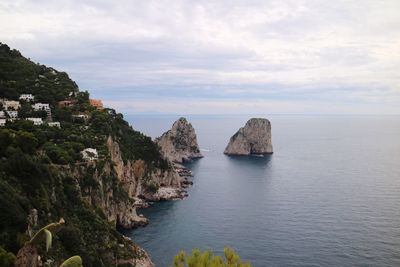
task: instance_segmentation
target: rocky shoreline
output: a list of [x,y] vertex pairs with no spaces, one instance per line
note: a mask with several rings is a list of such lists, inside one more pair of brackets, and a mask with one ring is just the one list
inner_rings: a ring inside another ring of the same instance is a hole
[[[164,186],[159,188],[156,194],[151,197],[142,198],[140,197],[135,197],[133,216],[130,217],[130,225],[122,228],[129,229],[133,229],[139,227],[144,227],[150,223],[149,219],[140,214],[135,213],[137,208],[150,208],[153,202],[166,201],[181,200],[189,196],[185,189],[193,185],[193,181],[189,180],[190,177],[193,177],[193,173],[183,165],[178,163],[172,163],[172,167],[173,169],[181,179],[179,188],[173,187],[168,187]],[[128,237],[123,235],[124,239],[130,241],[132,250],[134,250],[137,255],[138,251],[143,256],[139,259],[119,260],[115,264],[126,264],[139,267],[154,267],[154,263],[152,262],[150,257],[148,253],[142,248],[134,244],[132,240]]]
[[194,183],[188,178],[193,177],[192,173],[184,164],[193,160],[203,157],[198,146],[196,133],[193,127],[185,118],[182,117],[175,121],[170,130],[166,131],[162,136],[155,139],[154,141],[158,144],[163,155],[169,162],[172,170],[172,182],[170,178],[166,183],[156,175],[151,180],[156,181],[159,186],[156,192],[151,193],[141,189],[134,197],[134,207],[133,216],[130,217],[131,223],[123,225],[121,226],[125,228],[133,228],[147,225],[150,221],[142,215],[136,215],[136,208],[145,208],[149,207],[149,203],[154,202],[185,199],[188,195],[186,189]]
[[[161,186],[155,194],[146,196],[135,197],[134,208],[149,208],[153,202],[167,201],[176,200],[181,200],[189,196],[186,189],[192,185],[193,185],[193,181],[189,180],[189,178],[193,177],[193,173],[187,168],[183,165],[178,163],[173,163],[172,165],[174,170],[179,176],[181,179],[180,184],[180,188],[173,187]],[[134,220],[134,224],[130,227],[122,227],[125,228],[134,228],[139,227],[146,226],[149,222],[148,218],[145,218],[142,214],[136,215],[135,213]]]

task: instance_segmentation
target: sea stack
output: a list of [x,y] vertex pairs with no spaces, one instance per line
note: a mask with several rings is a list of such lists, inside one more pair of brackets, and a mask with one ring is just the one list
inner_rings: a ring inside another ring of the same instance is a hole
[[180,163],[189,162],[197,158],[202,158],[203,156],[200,151],[197,141],[197,137],[194,129],[190,123],[184,118],[182,117],[175,121],[171,129],[155,140],[155,142],[159,145],[164,156],[173,162]]
[[245,126],[240,128],[231,138],[223,154],[230,155],[259,155],[272,154],[273,152],[271,137],[271,125],[270,121],[264,118],[253,118],[248,120]]

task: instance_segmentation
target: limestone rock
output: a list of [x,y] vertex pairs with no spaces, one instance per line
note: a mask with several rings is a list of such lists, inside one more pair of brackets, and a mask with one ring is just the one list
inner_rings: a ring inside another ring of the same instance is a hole
[[[178,198],[183,192],[181,185],[183,179],[179,175],[172,167],[166,170],[156,169],[149,170],[149,168],[143,160],[128,161],[124,162],[121,155],[122,155],[119,144],[110,137],[107,139],[107,146],[110,152],[113,167],[106,165],[103,170],[108,176],[112,168],[115,172],[121,187],[128,193],[128,197],[132,200],[144,198],[144,199],[154,201],[173,199]],[[124,228],[131,228],[148,224],[148,219],[137,215],[136,210],[136,200],[130,205],[130,201],[114,203],[107,203],[107,201],[97,199],[95,202],[103,206],[110,221],[115,221],[120,226]],[[146,178],[160,188],[155,193],[148,192],[144,186]],[[106,190],[109,195],[104,199],[114,199],[114,191]],[[163,187],[170,188],[170,193],[164,193]],[[143,203],[138,203],[138,206],[143,205]],[[101,204],[105,202],[105,206]],[[92,199],[94,198],[92,193]],[[143,200],[138,201],[142,202]]]
[[176,188],[170,187],[166,187],[162,186],[164,187],[159,187],[159,188],[156,193],[149,196],[146,196],[146,199],[153,201],[154,201],[175,200],[184,198],[186,194],[187,193],[183,190]]
[[273,152],[271,137],[271,124],[269,120],[262,118],[253,118],[248,120],[245,126],[241,128],[231,137],[229,142],[223,154],[232,155],[249,155],[254,154],[258,155],[267,154],[272,154]]
[[192,125],[184,118],[182,117],[176,121],[175,121],[171,129],[155,140],[155,142],[159,145],[164,156],[169,159],[173,162],[181,163],[190,161],[197,158],[202,158],[203,156],[200,152],[195,131]]
[[126,259],[122,258],[118,258],[116,261],[116,266],[121,266],[142,267],[154,267],[154,265],[150,258],[148,254],[145,250],[138,246],[133,244],[132,240],[130,238],[123,236],[123,238],[127,241],[128,245],[134,254],[138,256],[137,258]]

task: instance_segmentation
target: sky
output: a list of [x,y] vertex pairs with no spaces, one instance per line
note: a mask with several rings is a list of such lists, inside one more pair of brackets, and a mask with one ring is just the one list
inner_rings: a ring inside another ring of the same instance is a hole
[[210,1],[116,0],[112,1],[98,0],[0,0],[0,41],[18,50],[34,61],[69,73],[70,77],[77,82],[81,90],[88,90],[93,97],[101,99],[108,106],[129,114],[400,114],[400,0],[333,0],[322,1],[310,0],[246,1],[232,0]]

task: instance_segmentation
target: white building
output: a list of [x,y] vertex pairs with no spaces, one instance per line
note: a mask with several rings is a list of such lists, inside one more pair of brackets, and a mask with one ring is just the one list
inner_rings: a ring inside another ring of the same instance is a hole
[[48,122],[48,126],[53,127],[61,128],[60,122]]
[[87,122],[87,121],[89,118],[90,117],[86,114],[75,114],[77,115],[72,115],[73,120],[76,121],[82,121]]
[[90,117],[86,114],[75,114],[77,115],[73,115],[72,114],[73,118],[88,119]]
[[31,107],[36,111],[46,111],[48,120],[51,120],[52,118],[51,114],[51,110],[49,104],[37,103],[36,103]]
[[32,108],[36,111],[42,111],[40,110],[50,111],[50,109],[49,104],[37,103],[33,105],[32,104]]
[[27,118],[27,120],[31,121],[35,124],[33,125],[42,125],[43,123],[43,122],[42,118]]
[[5,126],[6,122],[6,119],[0,119],[0,127]]
[[98,154],[97,149],[91,148],[87,148],[82,151],[81,150],[82,158],[85,160],[94,160],[98,158]]
[[6,118],[6,115],[4,111],[0,111],[0,118]]
[[10,119],[14,119],[18,118],[18,111],[12,110],[8,110],[6,111]]
[[31,94],[21,94],[19,98],[20,100],[24,100],[30,102],[30,101],[34,101],[34,96]]
[[7,100],[3,102],[3,105],[5,110],[17,110],[19,109],[21,105],[20,105],[19,101],[9,101]]

